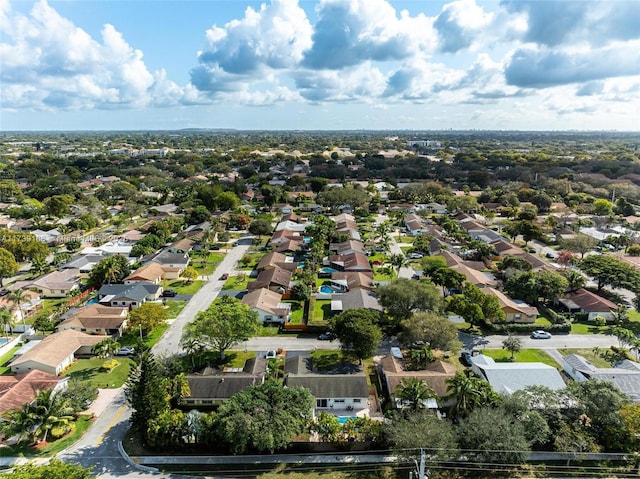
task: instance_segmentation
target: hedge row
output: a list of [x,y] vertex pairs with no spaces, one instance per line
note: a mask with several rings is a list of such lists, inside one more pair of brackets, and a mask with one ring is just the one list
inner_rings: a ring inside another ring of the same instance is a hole
[[526,334],[538,330],[543,330],[552,333],[569,333],[571,330],[571,324],[567,322],[556,324],[548,326],[543,326],[535,324],[492,324],[490,327],[492,333],[505,333]]

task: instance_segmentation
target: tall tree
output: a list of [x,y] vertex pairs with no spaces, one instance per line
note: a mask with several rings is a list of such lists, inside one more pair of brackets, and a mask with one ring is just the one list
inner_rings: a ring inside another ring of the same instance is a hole
[[92,347],[91,352],[95,355],[100,358],[107,358],[112,356],[120,349],[120,345],[117,341],[110,337],[108,337],[96,344]]
[[598,243],[598,240],[594,238],[582,233],[577,233],[574,237],[561,240],[561,247],[566,250],[575,252],[580,254],[583,259],[586,253],[593,250]]
[[224,360],[224,352],[234,345],[247,340],[258,332],[260,327],[257,312],[252,310],[235,297],[224,296],[215,301],[207,310],[199,312],[194,320],[185,327],[182,338],[182,342],[195,339],[210,349],[219,352],[222,360]]
[[143,336],[145,336],[155,328],[166,322],[167,318],[167,312],[161,304],[148,302],[141,305],[130,312],[128,318],[127,328],[132,331],[141,331]]
[[3,280],[12,276],[16,274],[19,268],[14,256],[11,252],[4,248],[0,248],[0,287],[4,286],[3,285]]
[[400,401],[402,405],[412,411],[416,411],[425,408],[426,404],[425,405],[426,400],[437,397],[437,395],[433,389],[424,381],[418,378],[413,377],[411,378],[403,378],[396,390],[394,394],[396,398]]
[[580,261],[578,266],[583,272],[592,277],[597,283],[598,291],[606,286],[610,286],[614,288],[626,288],[635,292],[640,290],[640,272],[630,265],[612,256],[604,255],[590,255]]
[[455,324],[448,320],[448,318],[439,314],[425,311],[416,313],[411,317],[402,321],[401,324],[402,329],[399,338],[403,344],[407,345],[421,341],[428,344],[432,349],[450,350],[458,346],[458,331]]
[[250,449],[261,453],[274,451],[286,448],[295,436],[305,431],[312,418],[315,401],[308,389],[300,387],[283,387],[281,383],[275,380],[268,380],[262,384],[248,387],[236,394],[218,409],[218,434],[234,453],[243,453]]
[[499,401],[499,396],[491,388],[489,383],[473,375],[468,375],[458,372],[454,377],[447,380],[449,393],[447,398],[456,400],[450,410],[450,415],[455,418],[467,417],[471,411],[478,407],[495,404]]
[[390,315],[397,320],[405,319],[409,317],[416,311],[430,311],[439,312],[443,311],[444,303],[440,294],[436,288],[431,284],[423,282],[419,282],[404,278],[400,278],[390,282],[388,285],[381,286],[377,288],[380,303],[382,304]]
[[130,273],[131,269],[127,259],[123,256],[118,254],[99,260],[89,273],[89,282],[92,286],[99,287],[104,284],[113,284],[122,282]]
[[342,312],[329,320],[330,327],[340,341],[343,349],[350,350],[360,361],[372,356],[377,349],[382,338],[382,334],[380,329],[377,324],[379,317],[377,312],[366,309],[353,309]]
[[125,393],[133,412],[131,418],[132,429],[142,436],[146,435],[150,420],[158,416],[169,409],[169,395],[155,358],[151,352],[143,351],[138,357],[139,362],[137,366],[132,372],[125,386]]

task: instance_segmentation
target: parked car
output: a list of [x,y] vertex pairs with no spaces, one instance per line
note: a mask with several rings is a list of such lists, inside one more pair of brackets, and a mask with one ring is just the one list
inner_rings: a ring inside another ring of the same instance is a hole
[[173,297],[177,296],[177,292],[175,290],[167,289],[168,290],[164,290],[162,294],[163,297]]
[[466,351],[462,351],[460,354],[460,362],[466,367],[470,367],[472,366],[472,362],[471,357],[472,359],[472,355],[470,352]]
[[531,338],[536,339],[549,339],[553,336],[552,335],[546,331],[540,330],[532,331]]
[[215,251],[220,250],[220,246],[218,245],[212,245],[210,248],[210,250],[214,250]]
[[127,346],[122,346],[116,353],[117,356],[127,356],[132,355],[135,353],[135,349],[133,347]]
[[239,243],[240,242],[237,241],[233,242],[234,243],[231,245],[235,247],[239,245]]
[[276,358],[277,354],[278,353],[274,350],[267,351],[265,358],[269,359]]
[[225,273],[221,275],[220,280],[227,280],[229,278],[229,274],[227,273]]
[[537,250],[535,248],[531,247],[530,247],[526,250],[530,253],[533,254],[537,253]]
[[410,259],[422,259],[424,255],[423,254],[414,252],[410,254]]
[[546,258],[553,259],[555,259],[557,255],[556,254],[551,252],[548,252],[545,254]]
[[325,333],[321,333],[318,337],[318,340],[324,340],[333,341],[335,338],[336,340],[336,335],[334,333],[328,332],[323,332]]

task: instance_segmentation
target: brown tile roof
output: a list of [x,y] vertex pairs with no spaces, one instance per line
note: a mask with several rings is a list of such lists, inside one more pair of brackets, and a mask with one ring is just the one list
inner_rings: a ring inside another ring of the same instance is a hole
[[272,252],[265,255],[260,261],[257,266],[257,270],[262,270],[271,268],[278,267],[285,269],[289,271],[294,271],[297,267],[297,263],[293,261],[287,261],[288,258],[291,258],[283,254],[278,252]]
[[292,274],[291,272],[276,266],[276,267],[265,270],[259,273],[255,281],[248,283],[248,290],[251,291],[261,288],[267,288],[272,285],[280,286],[286,289],[288,288],[291,281]]
[[290,307],[287,303],[282,303],[282,295],[278,293],[265,288],[260,288],[248,293],[242,298],[242,302],[251,308],[269,312],[278,316],[282,316],[290,313]]
[[56,387],[58,383],[68,381],[68,378],[62,378],[37,370],[33,370],[26,373],[13,376],[4,375],[0,377],[0,415],[14,409],[20,408],[34,400],[39,391],[47,391]]
[[154,282],[165,273],[165,268],[161,265],[157,263],[152,263],[142,266],[134,271],[128,276],[125,279],[125,281],[149,281]]
[[342,281],[346,281],[349,290],[359,288],[374,289],[376,284],[373,281],[373,275],[367,271],[366,273],[360,272],[335,272],[331,274],[331,280]]
[[388,381],[391,390],[390,393],[393,394],[401,382],[403,378],[417,378],[426,382],[435,392],[440,397],[445,397],[448,393],[447,379],[454,377],[457,371],[456,367],[449,363],[438,360],[428,364],[424,370],[416,371],[405,371],[400,360],[392,356],[385,356],[381,361],[382,370]]
[[96,303],[86,307],[79,309],[71,316],[59,324],[56,328],[63,329],[66,327],[85,328],[92,329],[98,328],[103,329],[118,329],[127,318],[128,312],[128,308],[124,307],[116,307],[104,306]]
[[364,254],[360,253],[351,253],[346,255],[336,256],[332,255],[329,259],[333,263],[342,265],[345,271],[352,270],[356,270],[371,271],[371,266],[368,259]]
[[500,291],[489,287],[490,288],[485,288],[484,292],[490,294],[494,296],[498,299],[501,309],[511,309],[522,313],[528,316],[533,315],[537,316],[538,312],[537,308],[531,306],[519,304],[511,298]]
[[600,296],[585,289],[581,288],[574,292],[566,294],[562,299],[568,299],[572,301],[584,311],[598,313],[596,312],[614,311],[618,309],[618,305]]
[[12,366],[18,365],[29,361],[33,361],[56,368],[66,358],[70,355],[75,353],[78,349],[84,346],[92,346],[106,338],[104,336],[90,335],[73,330],[67,330],[49,335],[30,350],[13,361]]

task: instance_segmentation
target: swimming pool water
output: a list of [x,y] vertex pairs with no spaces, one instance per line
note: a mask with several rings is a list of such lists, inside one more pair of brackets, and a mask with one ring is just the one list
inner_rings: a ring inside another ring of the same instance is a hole
[[331,287],[326,285],[322,285],[320,288],[320,292],[322,293],[329,294],[335,293],[335,291]]
[[338,420],[340,424],[340,425],[344,425],[349,419],[353,419],[356,417],[352,416],[335,416]]

